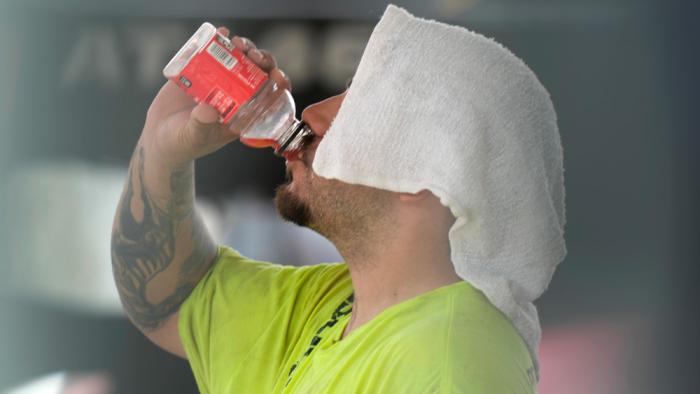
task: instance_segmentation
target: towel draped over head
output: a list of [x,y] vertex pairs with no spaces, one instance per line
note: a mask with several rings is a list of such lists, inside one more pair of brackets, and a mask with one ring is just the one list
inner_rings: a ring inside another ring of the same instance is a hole
[[452,261],[458,275],[483,292],[491,302],[509,318],[527,344],[537,371],[539,367],[537,351],[541,335],[537,310],[533,303],[546,289],[556,267],[567,255],[563,234],[565,218],[562,151],[556,116],[549,94],[526,64],[497,42],[461,27],[418,18],[399,7],[389,5],[370,37],[351,85],[335,119],[318,147],[312,169],[322,177],[399,192],[413,193],[429,189],[458,218],[449,231]]

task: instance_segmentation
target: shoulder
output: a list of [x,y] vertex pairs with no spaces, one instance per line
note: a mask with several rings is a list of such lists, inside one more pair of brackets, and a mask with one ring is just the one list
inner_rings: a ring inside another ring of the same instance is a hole
[[[402,374],[421,380],[416,382],[431,392],[510,393],[533,393],[535,385],[528,374],[533,365],[527,347],[515,328],[505,316],[487,300],[481,292],[465,282],[432,297],[428,297],[406,312],[406,324],[399,329],[391,344],[393,355],[402,361],[393,367],[402,370]],[[420,375],[414,371],[427,371]]]
[[226,246],[220,246],[217,257],[209,275],[219,282],[240,281],[248,281],[254,283],[271,284],[265,280],[269,278],[284,284],[308,287],[309,284],[317,284],[332,283],[349,279],[349,275],[346,264],[338,262],[298,266],[288,265],[251,259],[242,255],[236,250]]

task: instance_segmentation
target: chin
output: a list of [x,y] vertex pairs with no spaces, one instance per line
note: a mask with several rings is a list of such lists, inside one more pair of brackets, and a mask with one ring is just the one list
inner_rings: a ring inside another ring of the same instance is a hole
[[296,224],[303,227],[309,227],[311,220],[311,214],[309,205],[296,194],[292,190],[292,181],[289,181],[276,188],[274,201],[279,215],[285,220]]

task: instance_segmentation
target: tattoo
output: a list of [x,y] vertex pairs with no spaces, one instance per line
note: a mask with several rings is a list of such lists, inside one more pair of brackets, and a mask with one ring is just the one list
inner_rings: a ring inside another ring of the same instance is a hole
[[[170,196],[166,201],[157,203],[147,190],[144,178],[145,157],[143,147],[138,146],[129,169],[128,182],[117,216],[117,221],[112,236],[112,261],[114,276],[124,308],[133,322],[143,330],[150,331],[157,329],[175,312],[191,292],[212,263],[216,249],[209,237],[205,226],[194,210],[193,164],[173,171],[169,178],[170,186]],[[178,269],[174,264],[179,247],[192,252],[180,264],[171,294],[156,302],[149,300],[147,293],[148,286],[160,274],[169,269]],[[191,229],[188,239],[177,241],[178,237],[187,234],[187,228]],[[133,209],[141,205],[141,211]]]

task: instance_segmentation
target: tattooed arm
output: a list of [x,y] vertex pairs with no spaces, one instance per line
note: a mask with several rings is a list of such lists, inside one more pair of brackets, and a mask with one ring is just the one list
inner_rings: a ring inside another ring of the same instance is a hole
[[161,347],[181,357],[186,357],[177,333],[177,320],[179,307],[211,265],[216,253],[216,248],[194,207],[194,161],[171,168],[161,162],[143,143],[139,143],[131,160],[128,178],[115,218],[112,236],[112,260],[113,272],[122,303],[129,318],[144,334]]
[[[124,309],[133,323],[156,344],[175,354],[186,357],[179,337],[177,324],[179,307],[213,263],[217,249],[194,207],[194,160],[213,152],[238,138],[240,130],[236,125],[224,126],[218,122],[219,114],[214,108],[202,103],[197,104],[172,82],[168,81],[161,89],[149,107],[141,137],[131,160],[128,178],[115,217],[112,236],[112,261],[114,276]],[[262,50],[263,56],[250,59],[263,70],[282,88],[291,89],[291,84],[283,72],[277,68],[276,60],[269,52]],[[245,54],[256,47],[251,41],[240,37],[234,37],[233,44]],[[219,26],[219,33],[229,36],[228,29]]]

